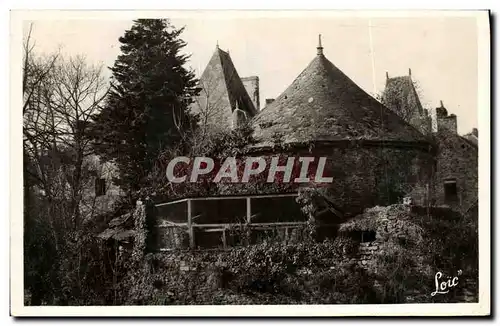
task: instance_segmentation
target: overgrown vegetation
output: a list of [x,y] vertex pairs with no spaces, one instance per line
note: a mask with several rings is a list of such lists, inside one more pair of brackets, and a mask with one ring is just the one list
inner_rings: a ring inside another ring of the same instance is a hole
[[[319,243],[307,241],[299,244],[267,243],[221,252],[189,252],[166,254],[147,254],[142,270],[135,272],[140,281],[131,289],[131,293],[127,298],[126,304],[239,304],[334,303],[367,303],[373,300],[373,292],[370,288],[371,280],[366,272],[352,263],[342,261],[342,247],[336,242],[327,242]],[[181,270],[183,266],[189,266],[186,271]],[[352,283],[362,285],[352,287]]]
[[[434,209],[431,216],[407,211],[399,205],[373,208],[357,218],[346,223],[343,230],[374,229],[381,233],[382,240],[378,243],[379,249],[368,266],[361,266],[358,250],[359,241],[347,236],[341,236],[320,243],[307,238],[299,242],[288,243],[271,241],[226,251],[181,251],[165,253],[147,254],[139,270],[130,271],[126,284],[131,286],[124,298],[126,304],[160,305],[171,304],[297,304],[404,303],[455,302],[463,300],[461,296],[466,279],[477,279],[477,239],[473,220],[464,218],[449,210]],[[464,270],[460,278],[461,287],[454,288],[449,295],[431,297],[431,293],[435,290],[434,277],[438,270],[446,275],[456,275],[456,269]],[[461,240],[447,242],[431,240],[432,235],[439,232]],[[389,219],[401,226],[398,230],[384,233],[384,219]]]
[[[116,242],[97,239],[96,234],[104,229],[109,221],[133,208],[137,195],[160,152],[176,144],[184,144],[183,140],[193,129],[194,118],[188,114],[187,107],[196,91],[194,74],[183,67],[188,58],[178,52],[186,45],[179,37],[183,29],[175,29],[166,19],[137,20],[120,40],[122,53],[115,62],[111,84],[105,80],[102,67],[88,64],[84,56],[64,57],[59,53],[43,56],[37,53],[31,35],[32,24],[24,41],[23,85],[24,231],[24,255],[26,303],[32,305],[51,304],[107,304],[117,302],[117,286],[129,262],[123,258],[126,252]],[[116,203],[105,203],[108,208],[107,212],[100,211],[95,204],[99,197],[94,191],[94,179],[98,177],[99,158],[118,165],[120,184],[126,196]]]

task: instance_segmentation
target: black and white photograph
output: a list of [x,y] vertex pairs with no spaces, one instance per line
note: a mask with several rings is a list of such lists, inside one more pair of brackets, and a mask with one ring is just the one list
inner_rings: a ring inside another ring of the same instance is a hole
[[15,184],[11,184],[11,313],[15,316],[206,316],[392,316],[481,316],[490,315],[490,12],[482,11],[134,11],[11,11],[11,146],[16,149]]

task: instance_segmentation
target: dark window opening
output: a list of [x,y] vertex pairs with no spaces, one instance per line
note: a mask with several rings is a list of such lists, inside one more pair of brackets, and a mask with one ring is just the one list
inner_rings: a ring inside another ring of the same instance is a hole
[[95,181],[95,195],[97,196],[101,196],[105,195],[106,191],[106,183],[105,179],[101,178],[96,178]]
[[345,235],[356,242],[364,243],[368,242],[372,242],[376,240],[376,232],[374,231],[352,231],[345,234]]
[[457,180],[445,180],[444,183],[444,189],[445,197],[445,201],[453,201],[457,200],[458,196],[456,181]]
[[374,231],[363,231],[361,234],[361,242],[371,242],[375,241],[376,237],[376,232]]

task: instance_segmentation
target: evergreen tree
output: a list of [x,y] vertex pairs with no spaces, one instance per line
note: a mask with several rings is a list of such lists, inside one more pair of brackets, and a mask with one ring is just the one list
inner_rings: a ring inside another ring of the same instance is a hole
[[112,68],[111,89],[106,104],[94,120],[94,135],[97,152],[106,160],[114,160],[120,170],[119,184],[129,193],[140,189],[141,182],[151,170],[161,150],[179,145],[183,138],[184,132],[194,125],[193,118],[189,115],[188,108],[192,97],[197,94],[196,80],[192,71],[183,68],[189,56],[180,54],[180,50],[187,44],[179,38],[183,30],[174,28],[167,19],[140,19],[135,21],[131,29],[126,31],[124,36],[119,39],[122,51]]

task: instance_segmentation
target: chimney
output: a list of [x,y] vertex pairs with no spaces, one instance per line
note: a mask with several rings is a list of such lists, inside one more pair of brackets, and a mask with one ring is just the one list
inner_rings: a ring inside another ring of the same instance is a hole
[[440,101],[440,107],[436,108],[436,113],[437,131],[447,130],[453,132],[453,133],[457,133],[457,115],[453,114],[448,115],[447,109],[444,106],[442,101]]
[[257,111],[260,111],[260,102],[259,81],[259,77],[257,76],[251,76],[249,77],[245,77],[241,78],[241,80],[254,106]]
[[411,77],[412,74],[411,69],[410,67],[409,69],[409,76]]
[[474,136],[478,137],[478,129],[477,128],[473,128],[472,133]]
[[436,114],[438,118],[442,117],[446,117],[448,114],[447,110],[446,109],[443,104],[443,102],[444,101],[440,100],[440,106],[436,108]]
[[266,106],[269,105],[275,101],[276,100],[272,98],[268,98],[267,100],[266,98]]

